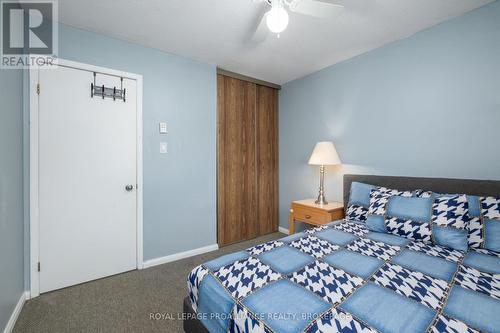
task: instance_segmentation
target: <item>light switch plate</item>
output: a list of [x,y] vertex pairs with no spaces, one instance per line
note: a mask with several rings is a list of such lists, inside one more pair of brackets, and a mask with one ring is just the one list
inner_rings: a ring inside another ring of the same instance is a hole
[[160,153],[163,154],[167,154],[168,150],[168,147],[167,142],[160,142]]
[[159,130],[160,134],[167,134],[167,122],[160,122],[159,125]]

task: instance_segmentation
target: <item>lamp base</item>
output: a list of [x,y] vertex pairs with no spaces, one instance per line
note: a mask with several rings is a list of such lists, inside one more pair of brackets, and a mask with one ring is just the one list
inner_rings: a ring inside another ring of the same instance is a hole
[[317,199],[314,203],[320,205],[324,205],[328,204],[328,203],[324,194],[324,180],[325,168],[322,164],[320,167],[320,181],[319,194]]
[[320,205],[327,205],[328,203],[325,198],[324,194],[319,194],[317,200],[316,199],[315,204]]

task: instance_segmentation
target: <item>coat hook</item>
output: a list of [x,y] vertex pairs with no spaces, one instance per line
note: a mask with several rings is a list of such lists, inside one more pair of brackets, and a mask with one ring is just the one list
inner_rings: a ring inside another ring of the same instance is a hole
[[126,90],[123,86],[123,77],[120,77],[120,90],[115,86],[112,88],[107,88],[104,84],[101,86],[96,86],[96,72],[93,72],[93,83],[91,83],[91,99],[95,96],[101,96],[103,100],[107,97],[112,97],[114,102],[117,99],[122,99],[125,103],[126,99]]

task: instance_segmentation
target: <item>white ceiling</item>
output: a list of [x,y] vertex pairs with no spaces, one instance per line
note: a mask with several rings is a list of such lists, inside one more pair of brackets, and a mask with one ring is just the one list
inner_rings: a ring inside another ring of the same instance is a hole
[[413,34],[452,17],[457,16],[488,3],[493,0],[335,0],[345,7],[338,16],[327,19],[320,19],[291,13],[288,29],[278,38],[270,33],[263,42],[255,43],[251,38],[261,16],[269,8],[267,4],[257,0],[59,0],[59,16],[61,22],[73,26],[216,65],[224,69],[278,84],[282,84],[344,60]]

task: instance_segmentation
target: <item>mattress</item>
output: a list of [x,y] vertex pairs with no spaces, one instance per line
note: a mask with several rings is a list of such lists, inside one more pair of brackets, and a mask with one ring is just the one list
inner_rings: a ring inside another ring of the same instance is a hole
[[364,224],[341,220],[209,261],[193,269],[188,277],[188,291],[191,305],[197,317],[211,333],[226,332],[365,332],[500,332],[500,254],[482,249],[463,252],[387,234],[368,231]]

